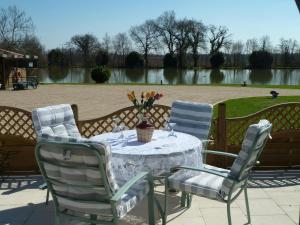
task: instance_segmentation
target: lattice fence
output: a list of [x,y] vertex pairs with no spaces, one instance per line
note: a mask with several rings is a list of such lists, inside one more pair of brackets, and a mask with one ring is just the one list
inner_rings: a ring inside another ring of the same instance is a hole
[[34,142],[36,138],[35,132],[32,125],[31,113],[27,111],[17,108],[4,106],[0,106],[0,135],[7,136],[14,136],[23,138],[30,141]]
[[243,141],[244,135],[249,125],[256,123],[261,119],[266,119],[272,122],[273,126],[272,133],[275,133],[300,130],[300,103],[285,103],[287,104],[282,104],[274,106],[268,108],[251,115],[245,117],[226,119],[226,123],[227,131],[226,129],[227,136],[226,134],[227,145],[241,145],[242,141]]
[[[101,134],[107,132],[111,132],[114,126],[113,117],[119,118],[124,125],[130,129],[134,129],[136,125],[137,125],[139,121],[138,116],[138,111],[132,106],[130,107],[124,108],[106,116],[97,118],[95,119],[78,121],[78,126],[81,134],[85,137],[89,137]],[[162,128],[165,122],[165,118],[170,116],[170,107],[163,105],[154,105],[148,113],[149,115],[150,121],[156,129]]]
[[[272,135],[281,134],[269,142],[269,145],[263,153],[262,160],[267,166],[280,166],[282,167],[300,165],[300,103],[288,103],[275,106],[269,108],[249,116],[238,118],[225,118],[226,107],[223,103],[223,110],[221,115],[221,103],[219,106],[219,118],[213,120],[211,131],[211,138],[215,140],[214,145],[209,146],[213,149],[217,148],[226,151],[232,150],[238,152],[244,137],[246,130],[250,124],[256,123],[263,118],[267,119],[273,123]],[[17,171],[37,171],[37,166],[34,157],[34,145],[36,140],[36,136],[32,125],[31,112],[16,108],[4,106],[0,106],[0,174],[8,166]],[[103,133],[112,131],[113,127],[113,117],[118,117],[124,125],[130,129],[134,129],[138,122],[138,112],[133,106],[121,109],[111,114],[91,120],[81,120],[77,121],[80,132],[85,137],[89,137]],[[162,128],[165,123],[165,118],[170,116],[170,107],[162,105],[155,105],[148,113],[152,123],[156,129]],[[214,158],[210,161],[215,165],[221,164],[225,166],[229,165],[226,160],[221,162],[219,158]],[[76,118],[78,119],[77,114],[78,110],[75,105],[73,108]]]

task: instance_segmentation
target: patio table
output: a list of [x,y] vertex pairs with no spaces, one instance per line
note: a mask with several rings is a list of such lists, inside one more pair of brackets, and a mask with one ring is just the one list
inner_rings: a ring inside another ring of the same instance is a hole
[[179,132],[175,132],[177,137],[169,136],[169,131],[159,130],[155,130],[151,142],[146,143],[138,142],[136,132],[135,130],[128,130],[123,132],[124,137],[120,139],[121,133],[106,133],[92,137],[91,140],[106,141],[111,144],[112,158],[112,165],[116,176],[121,178],[130,179],[138,173],[144,171],[151,172],[154,177],[158,177],[170,171],[170,169],[176,166],[181,166],[186,165],[194,167],[202,167],[202,144],[199,139],[191,135]]

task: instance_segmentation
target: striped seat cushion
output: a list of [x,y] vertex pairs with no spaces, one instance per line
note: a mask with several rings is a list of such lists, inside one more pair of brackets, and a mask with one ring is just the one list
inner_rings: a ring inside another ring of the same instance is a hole
[[[73,212],[97,214],[102,218],[108,219],[112,219],[112,206],[109,200],[110,198],[104,184],[106,178],[110,186],[112,194],[116,193],[128,180],[117,180],[114,175],[111,164],[111,157],[110,146],[104,143],[74,138],[49,136],[47,141],[52,140],[60,141],[65,144],[68,139],[72,143],[82,143],[94,146],[98,151],[103,159],[106,176],[102,178],[99,166],[99,162],[94,153],[86,149],[82,149],[81,145],[73,145],[72,148],[66,148],[59,143],[45,145],[40,148],[40,153],[47,176],[51,181],[54,192],[55,192],[60,209],[66,209]],[[149,190],[148,182],[142,181],[132,187],[121,199],[116,205],[119,218],[124,216],[139,202],[148,194]],[[76,185],[93,185],[96,187],[76,187]],[[58,163],[73,166],[70,168],[58,165]]]
[[[176,173],[169,177],[169,184],[170,188],[172,188],[196,195],[206,197],[211,199],[222,200],[227,196],[228,192],[224,193],[221,189],[225,178],[215,175],[204,172],[187,170],[183,169],[176,172]],[[220,168],[204,164],[204,168],[222,173],[228,175],[230,171],[225,169]]]
[[[103,196],[99,196],[99,192],[95,193],[84,190],[84,195],[80,189],[81,188],[69,188],[68,190],[64,187],[54,187],[59,194],[63,194],[67,197],[57,197],[61,209],[67,209],[72,211],[90,214],[96,214],[102,218],[111,219],[113,218],[112,210],[112,206],[109,201],[103,201]],[[124,217],[130,211],[148,194],[149,190],[149,186],[147,181],[141,181],[131,187],[127,193],[123,195],[121,199],[116,203],[117,216],[120,218]],[[125,184],[126,180],[118,180],[118,184],[121,188]],[[81,199],[77,196],[82,196],[85,195],[85,199]]]
[[185,133],[190,134],[197,137],[202,140],[208,139],[211,124],[212,114],[212,105],[208,104],[181,101],[177,101],[173,102],[171,110],[170,122],[176,123],[174,130]]
[[[260,120],[259,123],[250,125],[247,131],[244,139],[242,145],[241,149],[231,168],[230,176],[235,178],[241,180],[248,176],[250,171],[256,162],[257,157],[258,157],[262,150],[263,146],[270,134],[272,124],[267,120]],[[262,134],[263,129],[266,131]]]
[[81,137],[81,136],[77,127],[75,121],[72,108],[69,104],[60,104],[62,105],[57,105],[34,109],[32,112],[32,118],[36,133],[37,133],[38,139],[44,134],[51,136],[55,135],[58,136],[62,136],[66,137],[67,136],[77,138]]
[[[118,217],[122,218],[123,217],[141,201],[142,201],[149,191],[149,186],[148,181],[144,180],[144,181],[139,182],[132,186],[129,190],[125,195],[123,195],[122,199],[118,202],[117,207]],[[129,180],[119,180],[117,181],[119,186],[121,187]]]
[[[104,185],[103,179],[107,179],[113,193],[118,189],[118,185],[116,181],[111,162],[111,152],[110,145],[100,142],[92,142],[88,140],[80,138],[58,137],[49,136],[47,141],[52,140],[61,141],[56,144],[48,145],[43,146],[40,150],[40,154],[43,160],[47,162],[44,163],[48,177],[52,178],[56,180],[61,180],[65,182],[69,182],[73,181],[79,183],[89,182],[96,185]],[[66,143],[70,142],[75,143],[81,143],[90,145],[94,147],[99,153],[103,157],[104,167],[106,171],[106,177],[104,178],[100,176],[99,162],[96,156],[92,151],[88,151],[80,146],[75,146],[71,149],[67,149],[61,146],[60,143]],[[73,167],[71,170],[60,166],[56,165],[55,166],[56,162],[61,163],[65,163]],[[90,167],[89,169],[79,168],[84,166]]]

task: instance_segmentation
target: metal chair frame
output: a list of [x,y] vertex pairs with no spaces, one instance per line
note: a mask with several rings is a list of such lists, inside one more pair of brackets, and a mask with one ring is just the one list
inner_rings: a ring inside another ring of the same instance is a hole
[[[40,152],[41,147],[47,145],[53,146],[58,145],[66,148],[71,149],[76,146],[81,148],[87,151],[92,151],[97,158],[99,167],[99,172],[101,175],[101,177],[105,177],[106,175],[103,165],[103,160],[98,150],[93,146],[88,144],[82,143],[69,143],[57,142],[41,141],[36,144],[35,152],[36,158],[42,174],[47,185],[48,189],[52,195],[55,208],[55,225],[60,225],[61,215],[68,217],[92,224],[116,225],[118,220],[117,211],[117,203],[122,197],[134,184],[143,179],[147,179],[149,183],[150,189],[148,195],[148,216],[150,225],[155,225],[154,204],[154,192],[153,181],[152,177],[149,173],[145,172],[141,172],[131,179],[124,184],[116,193],[112,193],[107,180],[103,178],[104,182],[104,186],[107,193],[107,197],[103,200],[110,202],[113,210],[112,211],[113,218],[112,221],[101,220],[97,219],[97,214],[89,214],[90,218],[79,216],[71,215],[64,211],[59,211],[59,203],[56,196],[58,196],[53,188],[53,183],[57,183],[74,187],[87,188],[97,188],[97,185],[87,184],[80,184],[72,185],[64,183],[58,181],[48,177],[44,167],[44,163],[41,157]],[[64,165],[60,162],[56,162],[57,165],[69,168],[75,168],[68,165]],[[89,168],[84,166],[82,167]]]
[[[228,224],[232,225],[231,210],[230,205],[243,191],[245,196],[245,201],[248,221],[247,224],[251,224],[251,219],[249,203],[247,189],[247,185],[249,174],[244,178],[240,179],[233,177],[229,177],[226,175],[219,172],[210,170],[205,168],[196,168],[184,166],[180,166],[173,169],[184,169],[196,171],[204,172],[216,175],[216,176],[223,177],[232,181],[232,185],[230,188],[227,198],[221,201],[227,204],[227,212]],[[260,136],[264,133],[270,134],[272,128],[272,124],[270,126],[260,131],[255,138],[252,151],[259,151],[254,161],[255,163],[258,159],[267,142],[267,137],[261,146],[256,146]],[[167,223],[168,196],[169,185],[169,181],[168,177],[172,175],[170,172],[165,179],[165,193],[164,212],[163,225]],[[181,206],[187,206],[188,208],[191,206],[192,198],[192,194],[184,192],[183,190],[181,200]],[[228,157],[237,158],[238,155],[230,153],[219,151],[204,150],[204,153],[208,154],[212,154],[224,156]],[[251,170],[254,165],[249,164],[251,159],[249,156],[245,163],[242,167],[240,173],[244,172],[246,170]],[[236,191],[238,187],[241,190]]]

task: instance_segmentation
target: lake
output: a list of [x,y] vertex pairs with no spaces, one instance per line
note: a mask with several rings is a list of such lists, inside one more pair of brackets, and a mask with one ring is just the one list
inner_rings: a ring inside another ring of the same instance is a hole
[[[193,70],[158,69],[112,69],[111,77],[107,83],[112,84],[132,83],[149,84],[160,84],[161,82],[164,84],[182,84],[186,85],[193,84],[241,84],[245,81],[249,84],[287,85],[300,85],[300,69],[289,70],[287,69],[259,70],[249,70],[245,69],[237,70],[231,69],[213,70],[209,69]],[[90,69],[78,68],[45,68],[35,70],[32,74],[38,76],[40,82],[47,83],[95,83],[90,76]]]

